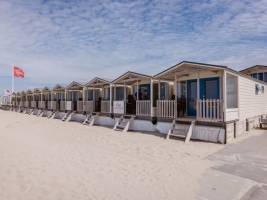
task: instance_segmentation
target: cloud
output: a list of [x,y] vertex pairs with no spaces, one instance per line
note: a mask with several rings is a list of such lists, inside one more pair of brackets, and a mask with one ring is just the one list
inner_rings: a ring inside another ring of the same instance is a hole
[[[25,69],[27,78],[23,80],[18,80],[17,89],[62,83],[67,83],[72,80],[85,81],[96,76],[114,78],[128,70],[136,71],[152,75],[183,60],[227,65],[235,69],[239,69],[256,64],[266,64],[267,42],[267,0],[248,1],[238,0],[234,1],[226,0],[211,1],[207,0],[195,1],[191,0],[187,1],[178,0],[162,1],[158,0],[150,1],[146,0],[126,1],[114,0],[92,1],[81,0],[69,1],[60,1],[38,0],[34,1],[2,0],[0,4],[0,55],[1,69],[3,76],[9,75],[11,66],[17,64]],[[10,86],[9,81],[2,80],[0,90]]]

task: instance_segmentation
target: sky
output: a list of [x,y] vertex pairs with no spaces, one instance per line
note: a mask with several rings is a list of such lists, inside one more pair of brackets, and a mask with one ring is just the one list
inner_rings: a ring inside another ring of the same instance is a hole
[[215,1],[209,0],[156,0],[152,1],[142,0],[93,0],[0,0],[0,95],[4,89],[11,88],[11,71],[13,64],[23,68],[25,72],[25,79],[15,79],[15,90],[30,89],[47,86],[52,86],[58,83],[67,84],[73,80],[85,82],[97,76],[104,78],[113,79],[129,70],[150,75],[154,75],[171,66],[184,60],[198,62],[225,65],[236,70],[258,64],[267,65],[267,0],[232,0],[219,0]]

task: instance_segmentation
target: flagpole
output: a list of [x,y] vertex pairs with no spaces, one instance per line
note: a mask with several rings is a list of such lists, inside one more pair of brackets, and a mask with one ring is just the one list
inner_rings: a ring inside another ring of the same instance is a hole
[[13,64],[12,71],[12,95],[14,91],[14,66]]

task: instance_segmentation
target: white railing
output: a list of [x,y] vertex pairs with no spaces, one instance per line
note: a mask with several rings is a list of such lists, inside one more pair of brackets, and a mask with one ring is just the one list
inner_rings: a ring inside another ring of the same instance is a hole
[[65,111],[65,101],[60,101],[60,111]]
[[83,112],[83,101],[77,101],[77,111],[79,112]]
[[101,101],[101,112],[104,113],[110,113],[110,100],[105,100]]
[[31,106],[32,108],[36,108],[36,101],[31,101]]
[[65,110],[69,111],[73,111],[74,108],[73,103],[72,101],[66,101],[65,104]]
[[223,117],[222,116],[222,109],[223,101],[219,99],[207,99],[205,100],[197,100],[197,118],[198,120],[207,121],[222,121]]
[[50,101],[51,106],[51,110],[56,111],[54,110],[58,110],[57,105],[57,101]]
[[19,104],[20,107],[23,107],[24,106],[24,102],[21,101]]
[[45,102],[44,101],[40,101],[38,104],[38,108],[43,109],[45,109]]
[[52,110],[52,106],[51,101],[48,101],[47,104],[48,110]]
[[151,101],[149,100],[137,100],[136,103],[136,115],[139,116],[150,116],[151,114]]
[[167,118],[174,118],[175,116],[175,112],[176,108],[175,101],[173,100],[157,100],[157,115],[158,117]]
[[85,101],[84,104],[83,111],[90,113],[92,113],[94,110],[94,101],[92,100],[90,101]]
[[29,106],[29,101],[25,101],[24,103],[24,107],[28,108]]
[[0,96],[0,107],[1,105],[6,106],[11,104],[11,96],[10,95],[8,96]]

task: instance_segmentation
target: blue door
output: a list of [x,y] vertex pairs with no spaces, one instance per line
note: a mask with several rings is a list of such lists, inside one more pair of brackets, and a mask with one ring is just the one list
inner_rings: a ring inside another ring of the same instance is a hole
[[219,77],[214,77],[210,78],[206,78],[200,79],[200,99],[219,99],[220,97],[220,81]]
[[195,79],[193,80],[187,80],[187,115],[190,116],[196,116],[196,108],[197,92],[197,80]]

